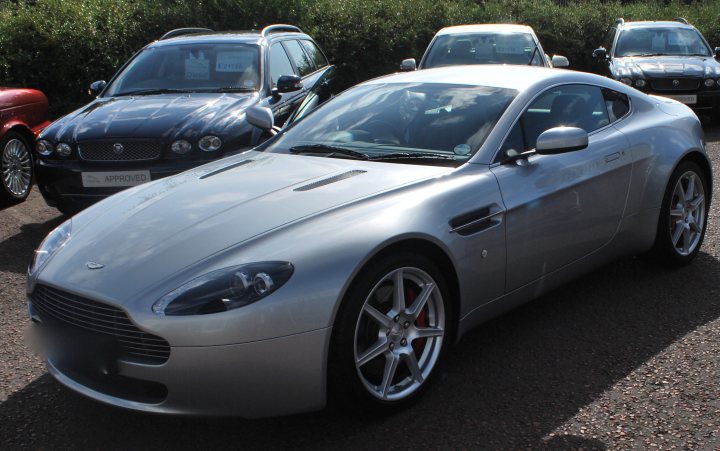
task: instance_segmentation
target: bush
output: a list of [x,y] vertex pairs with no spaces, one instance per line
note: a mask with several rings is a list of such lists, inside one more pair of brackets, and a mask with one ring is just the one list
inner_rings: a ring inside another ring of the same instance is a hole
[[700,30],[710,42],[720,44],[720,26],[716,20],[720,0],[700,2],[667,1],[606,1],[504,0],[469,2],[453,0],[205,0],[0,0],[0,84],[40,88],[49,96],[55,116],[89,101],[86,87],[96,79],[108,79],[137,50],[170,29],[188,26],[201,26],[219,30],[258,29],[269,23],[294,23],[314,37],[339,69],[339,87],[346,87],[363,80],[394,71],[402,59],[410,57],[420,58],[434,33],[444,26],[467,23],[522,23],[534,27],[548,54],[561,53],[570,59],[571,68],[596,72],[600,68],[591,58],[591,51],[601,44],[607,26],[618,17],[634,20],[652,20],[685,17]]

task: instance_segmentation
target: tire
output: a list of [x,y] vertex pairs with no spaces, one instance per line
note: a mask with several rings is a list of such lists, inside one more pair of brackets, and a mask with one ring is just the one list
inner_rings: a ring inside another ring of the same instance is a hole
[[[361,413],[373,412],[388,413],[405,407],[415,401],[427,387],[438,367],[454,332],[453,313],[446,282],[441,272],[433,262],[425,256],[408,252],[397,252],[370,264],[356,277],[343,300],[334,325],[330,348],[328,370],[328,387],[330,404]],[[395,288],[401,278],[404,289],[401,296],[397,296]]]
[[0,202],[4,205],[10,205],[22,202],[28,197],[33,183],[33,167],[32,154],[29,145],[24,137],[17,132],[9,131],[0,142]]
[[655,244],[652,253],[659,262],[667,266],[676,267],[683,266],[691,262],[696,256],[702,244],[707,226],[707,219],[709,203],[708,190],[708,182],[703,171],[698,164],[692,161],[683,161],[673,172],[666,188],[661,207]]

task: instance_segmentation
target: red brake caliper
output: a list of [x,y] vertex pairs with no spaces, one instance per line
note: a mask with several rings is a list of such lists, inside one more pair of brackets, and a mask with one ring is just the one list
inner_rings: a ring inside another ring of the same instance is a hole
[[[417,297],[418,293],[415,287],[406,287],[405,290],[406,305],[410,305],[414,302]],[[427,327],[427,307],[424,307],[422,311],[419,314],[415,322],[415,327]],[[416,357],[420,357],[426,341],[427,339],[424,338],[415,340],[412,344]]]

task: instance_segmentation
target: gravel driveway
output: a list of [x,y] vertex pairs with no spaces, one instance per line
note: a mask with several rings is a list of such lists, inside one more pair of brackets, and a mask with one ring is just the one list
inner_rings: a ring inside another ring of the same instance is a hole
[[[73,393],[56,383],[24,343],[23,333],[27,323],[24,290],[26,266],[34,247],[62,219],[55,210],[47,207],[35,191],[26,203],[0,212],[0,448],[62,449],[229,448],[267,449],[474,448],[659,448],[720,449],[720,201],[715,200],[705,241],[697,260],[690,266],[676,271],[662,269],[643,259],[631,258],[615,263],[478,328],[453,349],[432,390],[411,409],[389,417],[360,418],[329,412],[266,420],[174,418],[128,412],[101,405]],[[720,196],[720,127],[705,130],[716,176],[713,191]]]

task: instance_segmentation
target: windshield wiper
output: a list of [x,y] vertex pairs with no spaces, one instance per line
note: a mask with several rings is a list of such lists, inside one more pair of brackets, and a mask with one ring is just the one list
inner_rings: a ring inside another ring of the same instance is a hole
[[347,148],[321,144],[314,144],[310,145],[302,145],[291,147],[289,151],[296,154],[312,153],[327,154],[328,156],[339,155],[356,159],[367,160],[371,158],[366,154],[352,150]]
[[255,88],[237,87],[221,87],[223,88],[209,89],[203,89],[202,92],[253,92],[257,90]]
[[455,161],[454,156],[420,152],[400,152],[396,153],[392,153],[383,155],[379,155],[368,158],[373,161],[396,160],[424,160],[422,159],[432,160]]
[[130,91],[114,94],[114,96],[145,95],[164,94],[175,93],[191,93],[196,91],[188,89],[169,89],[165,88],[161,89],[155,88],[150,89],[142,89]]
[[534,57],[537,52],[538,48],[537,45],[536,45],[533,51],[527,64],[527,65],[531,65],[533,61]]
[[627,56],[634,57],[643,57],[658,56],[662,56],[666,54],[660,53],[640,53],[638,54],[632,54]]

